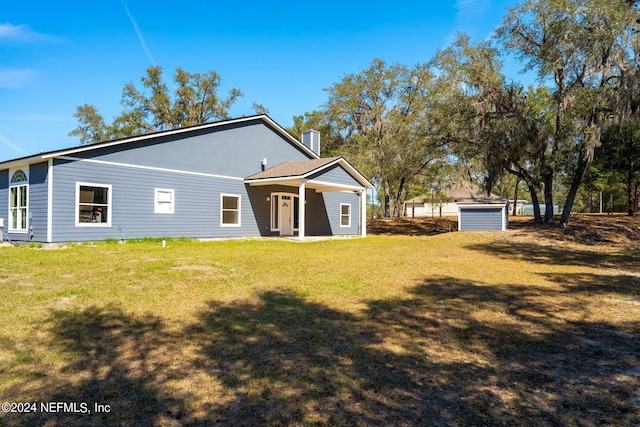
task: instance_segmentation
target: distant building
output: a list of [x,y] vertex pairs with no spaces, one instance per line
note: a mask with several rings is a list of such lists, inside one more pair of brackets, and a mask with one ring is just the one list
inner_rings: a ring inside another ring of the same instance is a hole
[[[528,203],[522,206],[522,214],[525,215],[533,215],[534,213],[533,204]],[[561,211],[558,204],[554,204],[553,207],[553,211],[554,215],[562,213],[561,212]],[[544,215],[546,211],[546,207],[544,203],[540,203],[540,211],[541,215]]]
[[[481,198],[487,199],[486,193],[477,185],[468,181],[465,181],[452,185],[445,190],[443,194],[439,194],[433,193],[415,197],[405,202],[403,210],[405,216],[410,217],[427,217],[454,216],[458,216],[458,202],[462,200],[475,199]],[[501,199],[496,194],[491,194],[488,199]]]

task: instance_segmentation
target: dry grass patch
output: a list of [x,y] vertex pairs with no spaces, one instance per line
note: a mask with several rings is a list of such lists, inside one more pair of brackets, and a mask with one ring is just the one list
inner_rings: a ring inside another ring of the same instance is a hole
[[[111,404],[111,413],[0,414],[0,423],[10,425],[301,425],[635,425],[640,416],[640,279],[634,246],[625,241],[594,244],[559,239],[567,230],[536,231],[528,240],[524,226],[505,233],[444,233],[411,237],[394,235],[300,244],[280,241],[168,242],[166,249],[156,242],[119,245],[72,246],[56,251],[0,247],[0,278],[8,279],[0,313],[0,401],[32,401],[93,402]],[[29,283],[30,293],[21,292],[21,282]]]

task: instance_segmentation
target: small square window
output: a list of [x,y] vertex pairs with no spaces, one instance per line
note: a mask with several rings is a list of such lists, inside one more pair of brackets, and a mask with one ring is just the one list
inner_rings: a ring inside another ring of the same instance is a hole
[[174,214],[174,205],[175,191],[171,189],[155,189],[155,201],[154,212],[162,214]]

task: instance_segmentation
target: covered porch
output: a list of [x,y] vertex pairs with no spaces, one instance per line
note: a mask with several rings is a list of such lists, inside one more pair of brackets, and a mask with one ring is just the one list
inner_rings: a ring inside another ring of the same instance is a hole
[[286,162],[245,178],[245,183],[256,198],[261,198],[269,204],[268,226],[261,226],[261,232],[268,228],[269,235],[294,236],[303,241],[308,235],[357,235],[366,238],[366,215],[367,203],[366,190],[373,186],[347,162],[342,157]]

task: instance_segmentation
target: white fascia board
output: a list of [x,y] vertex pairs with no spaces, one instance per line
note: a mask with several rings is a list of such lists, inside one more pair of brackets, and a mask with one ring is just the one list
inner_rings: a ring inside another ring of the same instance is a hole
[[344,184],[332,183],[332,182],[316,180],[312,180],[306,181],[308,186],[311,188],[314,188],[314,186],[326,187],[328,188],[335,189],[337,190],[329,190],[332,191],[361,191],[365,190],[365,186],[356,186]]
[[0,169],[10,169],[22,167],[41,162],[46,159],[42,156],[44,155],[37,155],[8,161],[0,163]]
[[286,185],[287,182],[289,182],[293,185],[298,186],[300,182],[303,178],[299,176],[287,176],[289,177],[268,178],[260,179],[244,180],[245,184],[256,186],[265,185],[274,185],[281,184]]

